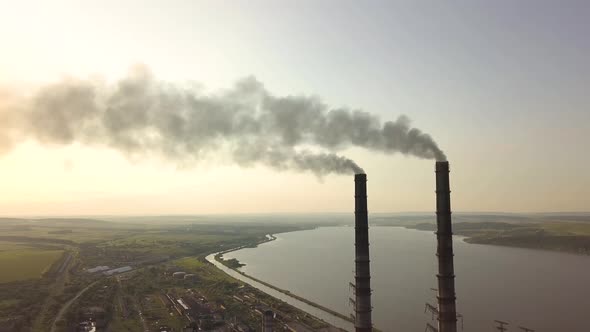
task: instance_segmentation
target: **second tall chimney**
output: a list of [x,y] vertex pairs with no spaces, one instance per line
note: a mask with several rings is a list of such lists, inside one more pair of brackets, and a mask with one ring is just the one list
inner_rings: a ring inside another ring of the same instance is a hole
[[273,332],[274,330],[274,315],[273,311],[269,310],[265,310],[263,314],[262,327],[262,332]]
[[436,178],[437,222],[437,244],[438,272],[437,276],[438,282],[438,332],[457,332],[456,298],[454,278],[455,280],[454,270],[451,213],[449,173],[449,163],[445,161],[438,161],[435,166]]
[[372,328],[371,311],[372,311],[371,300],[370,275],[369,243],[368,226],[367,194],[366,185],[367,179],[366,174],[355,174],[355,288],[355,332],[371,332]]

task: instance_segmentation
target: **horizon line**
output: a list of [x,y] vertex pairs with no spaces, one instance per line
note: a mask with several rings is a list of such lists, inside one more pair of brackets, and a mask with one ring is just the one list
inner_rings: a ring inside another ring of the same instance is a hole
[[[17,219],[29,218],[33,219],[56,218],[97,218],[101,217],[118,218],[136,218],[159,217],[205,217],[228,216],[261,216],[282,215],[287,216],[310,215],[344,215],[353,214],[353,212],[333,212],[328,211],[326,212],[240,212],[218,213],[174,213],[168,214],[164,213],[158,214],[14,214],[0,215],[0,219],[8,219],[12,218]],[[533,212],[527,211],[521,212],[499,211],[472,211],[466,210],[464,211],[453,211],[453,214],[461,214],[494,215],[498,214],[511,215],[590,215],[590,211],[551,211]],[[369,212],[370,215],[436,215],[435,211],[413,211],[391,212]]]

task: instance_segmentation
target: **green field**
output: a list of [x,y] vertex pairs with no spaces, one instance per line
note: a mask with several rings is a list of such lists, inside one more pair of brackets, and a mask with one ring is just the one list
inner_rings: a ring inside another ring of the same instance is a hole
[[203,268],[206,264],[196,258],[192,257],[186,257],[174,261],[174,264],[178,266],[186,269],[189,271],[194,271],[200,268]]
[[41,277],[42,274],[49,269],[54,262],[62,256],[64,250],[49,250],[27,249],[17,249],[15,250],[8,250],[0,251],[0,275],[0,283],[20,280],[35,279]]

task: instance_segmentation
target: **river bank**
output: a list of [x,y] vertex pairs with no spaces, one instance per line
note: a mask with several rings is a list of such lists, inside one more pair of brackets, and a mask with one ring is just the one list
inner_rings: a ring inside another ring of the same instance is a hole
[[206,260],[229,275],[250,285],[264,292],[269,295],[279,299],[320,319],[331,325],[344,331],[350,331],[354,329],[352,319],[336,311],[285,290],[240,271],[237,268],[228,266],[224,262],[223,255],[232,252],[247,248],[257,247],[259,245],[276,240],[276,236],[268,234],[265,240],[252,245],[246,245],[211,254],[206,257]]
[[[464,241],[468,243],[520,248],[559,252],[581,255],[590,255],[590,223],[555,222],[533,223],[482,222],[457,222],[452,225],[454,234],[464,237]],[[410,225],[405,225],[401,227],[425,231],[436,231],[436,225],[432,223],[418,223]]]
[[[247,278],[257,282],[277,291],[309,305],[324,311],[330,314],[339,318],[353,323],[353,319],[326,307],[314,302],[292,293],[289,291],[275,286],[238,270],[239,268],[227,267],[231,269]],[[221,264],[223,259],[222,257],[217,258],[217,255],[216,258]]]
[[[521,299],[534,299],[541,304],[549,301],[534,290],[542,285],[547,288],[562,287],[564,280],[572,284],[578,283],[563,266],[579,266],[585,257],[541,250],[546,248],[515,249],[507,242],[490,246],[479,243],[487,235],[503,239],[516,239],[517,234],[547,239],[551,236],[563,236],[567,233],[575,231],[579,234],[584,230],[584,225],[560,224],[544,224],[545,233],[531,231],[539,225],[471,222],[467,223],[458,222],[455,233],[456,261],[457,275],[461,276],[461,282],[457,283],[458,309],[466,316],[466,325],[478,329],[488,328],[491,323],[490,316],[509,318],[526,326],[552,325],[535,315],[514,315],[507,310],[501,296],[509,283],[510,294],[518,294]],[[226,260],[234,259],[247,265],[232,269],[225,266],[235,277],[260,289],[336,326],[353,330],[351,320],[342,314],[353,311],[347,301],[351,294],[347,286],[353,275],[351,271],[351,245],[354,241],[354,231],[349,227],[320,227],[310,231],[292,232],[277,235],[281,241],[254,249],[247,246],[224,251]],[[432,233],[434,225],[413,227],[397,225],[371,226],[372,268],[375,307],[374,320],[378,327],[394,327],[398,330],[419,330],[429,318],[423,317],[424,303],[434,301],[430,289],[435,281],[435,266],[436,238]],[[574,292],[568,292],[559,298],[566,307],[569,300],[584,301],[577,298]],[[480,280],[488,280],[490,275],[501,275],[502,283],[489,282],[482,288]],[[510,309],[518,313],[525,303],[515,303]],[[562,317],[577,316],[577,312],[561,312]],[[531,271],[545,271],[546,277],[540,278]],[[532,279],[536,280],[535,285],[523,284],[522,280]],[[489,307],[488,311],[479,311],[480,307]],[[329,319],[338,319],[342,324],[334,323]],[[478,236],[478,242],[471,241]]]
[[[590,273],[590,257],[556,252],[466,243],[459,237],[454,240],[457,309],[465,318],[465,330],[484,331],[493,329],[493,320],[498,319],[534,329],[585,331],[584,320],[590,301],[580,290],[585,289]],[[314,230],[277,234],[277,241],[251,249],[245,249],[226,254],[225,259],[235,258],[246,265],[239,269],[245,273],[341,313],[353,312],[348,300],[354,294],[348,286],[354,275],[354,227],[321,227]],[[423,331],[427,322],[431,324],[431,316],[424,313],[425,303],[436,303],[436,294],[430,289],[436,286],[436,237],[433,232],[394,227],[373,226],[369,229],[371,242],[371,282],[374,325],[386,331]],[[558,289],[558,292],[540,292],[539,289]],[[525,310],[531,303],[535,303],[534,310]]]
[[[250,246],[242,246],[240,247],[231,249],[221,252],[215,254],[214,257],[217,261],[229,268],[242,275],[252,280],[264,285],[268,287],[291,297],[302,302],[319,309],[339,318],[353,323],[353,319],[350,317],[342,314],[331,309],[314,302],[292,293],[288,290],[283,289],[275,286],[252,276],[247,274],[244,272],[239,270],[239,267],[246,265],[240,263],[234,259],[239,264],[237,265],[227,264],[228,260],[223,260],[223,254],[236,251]],[[275,236],[271,234],[267,234],[267,239],[256,244],[256,246],[272,241],[276,240]]]

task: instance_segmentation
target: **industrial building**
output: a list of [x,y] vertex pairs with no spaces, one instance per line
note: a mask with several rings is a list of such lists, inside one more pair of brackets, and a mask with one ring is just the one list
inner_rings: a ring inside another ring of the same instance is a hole
[[109,276],[115,274],[117,274],[130,271],[133,269],[131,266],[126,266],[118,268],[117,268],[105,271],[103,274]]

